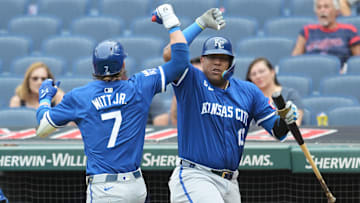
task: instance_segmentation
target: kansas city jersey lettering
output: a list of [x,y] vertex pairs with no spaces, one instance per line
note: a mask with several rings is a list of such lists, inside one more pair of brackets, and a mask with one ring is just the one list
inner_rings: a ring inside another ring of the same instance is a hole
[[239,108],[235,108],[235,112],[233,106],[227,106],[221,105],[217,103],[203,102],[202,105],[202,109],[201,114],[207,114],[214,115],[227,118],[233,118],[234,114],[236,119],[244,124],[244,126],[247,126],[247,122],[248,118],[249,117],[247,112]]
[[97,97],[92,100],[92,103],[97,110],[99,110],[105,108],[106,108],[111,105],[126,104],[125,100],[126,96],[126,94],[124,93],[117,93],[119,92],[115,93],[114,97],[112,100],[111,97],[113,95],[109,94],[105,94]]

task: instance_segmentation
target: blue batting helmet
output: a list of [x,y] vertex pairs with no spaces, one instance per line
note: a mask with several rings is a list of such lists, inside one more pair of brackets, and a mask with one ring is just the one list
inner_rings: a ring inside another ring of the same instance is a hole
[[119,42],[107,40],[98,44],[95,48],[93,52],[93,63],[94,75],[99,76],[108,76],[116,74],[120,72],[122,68],[124,60],[125,59],[127,55],[124,51],[124,48]]

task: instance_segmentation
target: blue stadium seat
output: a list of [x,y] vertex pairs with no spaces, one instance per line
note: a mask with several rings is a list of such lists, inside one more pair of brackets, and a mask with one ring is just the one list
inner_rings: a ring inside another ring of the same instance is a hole
[[234,77],[241,80],[246,80],[246,76],[249,66],[251,63],[255,58],[256,57],[235,57],[236,68],[235,66],[235,68],[233,77]]
[[7,108],[5,109],[1,109],[0,112],[0,126],[2,127],[15,128],[19,128],[30,127],[34,128],[37,126],[36,115],[36,110],[31,108]]
[[346,24],[350,24],[354,25],[357,29],[357,30],[359,34],[360,26],[360,16],[348,16],[344,17],[339,17],[337,18],[337,22]]
[[225,28],[219,31],[212,29],[205,29],[201,34],[201,36],[224,36],[230,39],[231,42],[234,43],[243,39],[250,37],[256,36],[258,31],[258,23],[255,18],[247,17],[226,17],[226,24]]
[[89,9],[89,1],[87,0],[38,0],[39,10],[39,14],[45,14],[52,15],[56,16],[62,20],[63,24],[63,28],[68,29],[70,24],[72,20],[78,17],[83,16],[87,14]]
[[174,94],[171,85],[167,85],[167,89],[166,92],[162,93],[159,93],[154,96],[152,102],[150,106],[149,115],[151,119],[152,119],[157,116],[164,113],[169,113],[171,107],[172,99],[172,98]]
[[341,107],[357,105],[358,101],[353,97],[330,96],[323,96],[319,95],[321,96],[314,96],[306,97],[302,99],[304,106],[307,109],[311,112],[311,123],[315,125],[316,125],[317,121],[316,122],[316,117],[318,114],[323,112],[326,113],[331,110],[337,107]]
[[42,62],[46,64],[50,69],[55,78],[62,76],[65,72],[64,69],[66,65],[65,61],[60,58],[56,57],[44,56],[27,56],[25,57],[17,58],[17,59],[13,61],[11,68],[11,73],[15,75],[16,76],[23,76],[30,65],[35,62]]
[[328,112],[328,122],[330,126],[359,126],[360,124],[360,106],[352,106],[350,107],[339,107],[332,110]]
[[8,23],[10,20],[12,18],[16,16],[22,15],[26,13],[28,4],[28,0],[1,0],[0,3],[0,30],[3,29],[7,29]]
[[109,38],[110,38],[121,35],[124,29],[124,23],[122,20],[114,18],[103,16],[88,16],[86,17],[81,17],[73,21],[71,25],[71,33],[73,34],[82,35],[90,37],[94,39],[98,42],[100,42]]
[[307,16],[314,17],[316,16],[314,10],[314,0],[291,0],[290,5],[290,15],[293,16]]
[[304,110],[303,108],[304,113],[303,114],[302,123],[300,124],[307,126],[305,125],[309,125],[313,124],[311,122],[311,114],[310,110],[309,110],[305,108]]
[[75,61],[73,65],[73,76],[79,77],[92,78],[93,68],[92,57],[86,56],[88,57],[80,58],[76,60]]
[[[193,42],[190,44],[189,49],[190,54],[190,58],[192,58],[196,57],[201,56],[204,41],[210,37],[206,36],[200,36],[196,38],[195,38]],[[234,42],[233,45],[233,51],[235,52]]]
[[129,56],[128,55],[125,59],[125,70],[127,71],[127,75],[129,78],[134,74],[140,71],[140,68],[136,61],[133,57]]
[[337,75],[340,69],[340,61],[337,57],[333,56],[325,55],[301,55],[299,56],[288,57],[281,60],[279,64],[279,74],[300,74],[311,78],[313,85],[313,91],[319,91],[319,84],[321,79],[327,76]]
[[162,56],[162,51],[166,41],[162,39],[153,37],[120,37],[114,39],[118,41],[124,46],[125,52],[129,54],[128,55],[132,57],[140,64],[142,60],[146,59],[145,58]]
[[46,16],[23,16],[12,19],[9,23],[9,33],[14,34],[24,35],[32,39],[33,43],[33,50],[39,51],[41,46],[42,40],[51,36],[59,34],[61,29],[61,22],[58,18]]
[[4,36],[0,36],[0,59],[2,60],[3,64],[3,72],[8,72],[10,71],[11,63],[14,59],[18,57],[27,56],[31,51],[31,45],[32,43],[30,39],[25,37],[10,35],[2,35]]
[[130,22],[134,19],[140,16],[148,16],[150,21],[151,12],[148,12],[148,2],[150,1],[138,0],[100,0],[99,5],[100,3],[100,8],[99,10],[100,14],[104,15],[108,15],[116,17],[118,17],[124,20],[124,22]]
[[289,87],[294,89],[297,90],[301,97],[308,96],[312,94],[312,81],[310,77],[305,76],[287,75],[280,75],[280,73],[277,77],[278,80],[281,85],[285,87]]
[[76,59],[87,56],[92,56],[92,52],[95,45],[95,41],[93,39],[82,36],[77,36],[71,35],[73,36],[60,36],[52,37],[44,41],[42,49],[42,52],[47,54],[49,55],[61,57],[69,64],[72,64]]
[[16,87],[22,83],[23,79],[23,77],[15,77],[3,76],[1,77],[0,78],[0,87],[3,87],[1,88],[0,89],[0,94],[2,95],[0,98],[0,107],[8,107],[11,97],[15,95],[15,91]]
[[60,88],[66,93],[70,92],[73,89],[78,87],[83,86],[92,81],[94,80],[92,78],[82,77],[78,76],[80,77],[62,77],[58,79],[61,83]]
[[360,88],[360,75],[345,75],[341,76],[336,76],[324,78],[320,83],[320,93],[323,94],[335,94],[340,95],[353,96],[357,98],[359,102],[360,100],[360,92],[358,88],[359,86]]
[[360,57],[358,56],[354,56],[350,57],[347,61],[347,73],[350,74],[360,74]]
[[317,21],[313,18],[309,17],[278,17],[266,21],[264,27],[264,34],[265,36],[278,37],[297,38],[300,32],[304,25],[310,24],[315,22]]
[[232,16],[232,15],[241,16],[252,17],[256,18],[261,28],[262,28],[265,21],[266,20],[270,18],[281,16],[283,15],[283,0],[270,0],[272,1],[266,0],[227,0],[229,1],[225,1],[225,9],[226,9],[224,14]]
[[144,69],[148,69],[155,68],[164,64],[165,63],[162,57],[156,57],[154,58],[149,58],[143,61],[142,65],[140,66]]
[[290,55],[295,44],[295,41],[287,38],[273,37],[255,37],[242,40],[236,44],[236,48],[237,52],[236,53],[240,56],[264,57],[268,58],[271,63],[275,66],[279,63],[280,59]]

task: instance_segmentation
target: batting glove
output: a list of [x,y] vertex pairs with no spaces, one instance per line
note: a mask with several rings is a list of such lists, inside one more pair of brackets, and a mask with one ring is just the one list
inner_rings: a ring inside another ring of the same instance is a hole
[[217,8],[212,8],[206,11],[206,12],[196,19],[196,23],[203,29],[204,29],[207,27],[209,27],[216,30],[220,30],[224,28],[226,24],[221,11]]
[[39,101],[40,103],[45,100],[51,101],[54,96],[55,96],[57,92],[57,88],[60,84],[60,81],[57,81],[55,85],[54,81],[52,79],[48,79],[44,81],[43,81],[39,89]]
[[298,118],[298,111],[296,106],[293,102],[289,101],[287,101],[284,109],[277,110],[277,114],[285,121],[287,125],[294,123]]
[[173,9],[171,5],[169,4],[163,4],[158,7],[157,7],[155,12],[153,12],[152,17],[152,21],[161,24],[163,24],[165,28],[170,29],[175,27],[179,27],[181,24],[179,20],[175,14]]

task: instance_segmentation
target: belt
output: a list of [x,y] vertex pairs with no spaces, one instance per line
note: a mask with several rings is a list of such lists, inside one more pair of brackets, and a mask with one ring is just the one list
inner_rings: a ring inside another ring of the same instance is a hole
[[88,176],[86,178],[86,183],[89,184],[91,183],[110,182],[122,181],[123,182],[132,180],[140,178],[142,176],[141,171],[139,168],[138,170],[131,172],[126,173],[110,174],[99,174]]
[[225,170],[217,170],[205,167],[198,164],[193,163],[183,159],[181,160],[180,161],[180,165],[192,168],[196,168],[203,169],[207,170],[219,176],[228,180],[231,180],[233,178],[234,172]]

